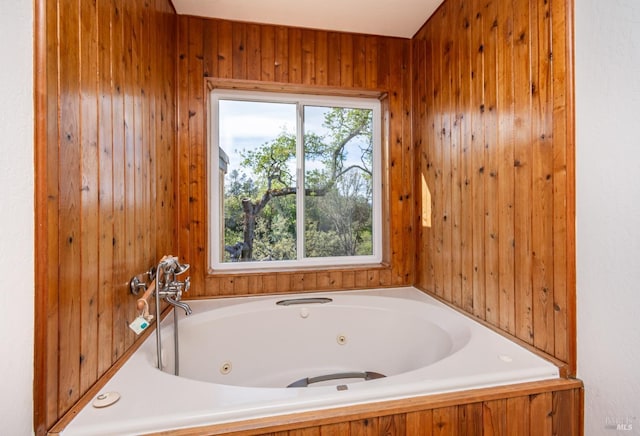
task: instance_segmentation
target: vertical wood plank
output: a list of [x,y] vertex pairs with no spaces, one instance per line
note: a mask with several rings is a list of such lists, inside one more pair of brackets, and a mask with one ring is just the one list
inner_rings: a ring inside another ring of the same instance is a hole
[[[124,246],[124,254],[123,264],[116,279],[116,283],[123,284],[128,281],[127,270],[129,266],[135,264],[138,253],[138,245],[136,241],[136,193],[137,189],[136,180],[136,118],[138,50],[138,34],[136,30],[136,3],[128,3],[124,5],[123,34],[124,59],[123,66],[124,98],[124,142],[123,155],[118,163],[124,166],[123,171],[124,177],[123,181],[124,225],[122,242]],[[119,285],[117,289],[115,302],[117,315],[114,319],[114,361],[122,356],[131,342],[132,333],[127,326],[127,300],[126,286]]]
[[288,81],[290,83],[303,83],[302,58],[302,30],[298,28],[293,28],[288,30],[288,40],[289,44],[288,55],[288,64],[289,68]]
[[[403,179],[403,139],[402,135],[403,127],[403,101],[401,92],[394,92],[389,97],[390,134],[388,151],[389,171],[388,176],[390,181]],[[403,206],[404,196],[402,184],[391,182],[389,200],[390,238],[391,262],[397,262],[403,250],[402,225],[401,213]],[[402,78],[403,68],[402,63],[395,61],[390,67],[393,77],[393,89],[402,89]],[[402,44],[394,43],[391,47],[391,57],[398,60],[402,55]],[[401,272],[395,270],[391,281],[398,283],[402,281]],[[355,285],[358,286],[358,280]]]
[[552,435],[580,435],[580,413],[579,390],[566,390],[552,393],[553,410],[552,423]]
[[[155,230],[155,218],[152,214],[152,197],[155,201],[155,183],[150,182],[155,175],[153,164],[155,157],[155,137],[152,126],[155,108],[154,103],[154,82],[151,77],[152,69],[151,41],[153,37],[151,30],[152,21],[150,13],[152,1],[147,1],[139,6],[137,24],[140,41],[139,46],[138,75],[137,90],[140,102],[140,131],[137,135],[140,141],[139,162],[136,163],[137,177],[136,181],[140,188],[140,196],[137,200],[138,208],[136,219],[136,224],[139,228],[136,244],[140,246],[140,253],[134,264],[138,270],[144,270],[152,263],[152,250],[155,256]],[[129,310],[128,320],[132,320],[136,313]],[[132,344],[135,340],[135,335],[130,335]]]
[[293,273],[291,279],[291,290],[296,292],[300,292],[304,290],[305,284],[305,273],[299,272],[301,273]]
[[[559,262],[559,268],[565,268],[566,274],[566,301],[567,305],[566,316],[566,353],[569,366],[570,374],[575,376],[577,372],[577,334],[576,319],[577,313],[576,304],[576,225],[575,146],[575,117],[574,54],[574,38],[573,34],[574,12],[573,2],[566,0],[563,15],[565,19],[564,34],[564,40],[565,61],[562,65],[566,68],[565,76],[566,86],[565,90],[566,94],[565,102],[566,118],[567,122],[566,127],[566,194],[564,203],[566,228],[566,261]],[[559,34],[555,34],[554,41],[562,38]],[[553,244],[561,244],[561,240],[555,239]],[[562,328],[562,322],[559,327],[556,323],[556,331]],[[558,311],[562,315],[562,308]]]
[[364,88],[366,81],[366,40],[364,35],[354,34],[353,37],[353,60],[352,64],[353,70],[353,87],[358,88]]
[[232,76],[234,79],[247,80],[247,67],[246,32],[247,24],[238,22],[232,22],[231,26],[232,28],[232,69],[233,73]]
[[483,432],[486,407],[482,402],[467,404],[458,406],[459,414],[459,434],[467,436],[486,434]]
[[350,422],[350,436],[375,436],[379,434],[379,417],[374,417],[365,419],[353,421]]
[[275,59],[274,66],[275,70],[274,75],[274,80],[278,82],[289,82],[289,34],[287,28],[280,26],[275,29]]
[[463,28],[460,21],[460,11],[451,15],[449,26],[455,30],[456,39],[451,38],[450,59],[450,75],[449,79],[451,91],[451,130],[450,134],[451,152],[451,200],[450,219],[452,228],[451,243],[451,268],[450,301],[459,308],[462,303],[462,288],[463,266],[462,206],[463,167],[462,158],[462,123],[464,118],[463,111],[460,104],[462,91],[461,70],[461,47],[459,35]]
[[59,226],[63,230],[59,232],[59,316],[58,337],[59,349],[68,351],[59,355],[58,414],[63,414],[80,396],[80,321],[81,233],[80,224],[81,162],[80,125],[79,74],[80,70],[79,5],[69,0],[60,0],[59,9],[69,12],[69,19],[60,20],[60,38],[66,41],[66,50],[59,51],[59,86],[66,91],[59,96],[60,114],[59,160],[62,163],[59,176]]
[[241,295],[248,294],[249,292],[249,281],[247,276],[240,276],[235,279],[233,291],[234,295]]
[[483,404],[483,430],[482,434],[485,436],[504,435],[509,435],[507,428],[506,400],[502,399],[498,400],[486,401]]
[[458,413],[459,406],[452,406],[448,407],[433,409],[433,436],[459,436],[458,425],[459,416]]
[[[46,132],[43,147],[46,154],[42,159],[46,162],[36,161],[43,164],[37,169],[44,168],[45,174],[36,179],[46,185],[46,237],[40,241],[46,241],[46,247],[42,247],[37,256],[41,265],[46,265],[44,281],[46,288],[36,288],[36,300],[44,299],[45,309],[36,313],[42,313],[45,318],[37,318],[36,326],[45,324],[46,328],[45,337],[46,354],[41,360],[46,366],[39,371],[45,372],[44,376],[34,373],[34,381],[45,379],[46,386],[42,386],[44,392],[37,394],[45,396],[34,407],[42,406],[44,410],[34,410],[36,430],[49,428],[58,418],[59,364],[58,357],[60,344],[58,336],[60,316],[59,286],[60,242],[59,235],[60,223],[59,206],[60,202],[59,189],[59,154],[58,150],[60,121],[58,115],[59,96],[58,91],[59,63],[57,43],[59,39],[58,26],[57,2],[46,2],[45,18],[46,26],[46,67]],[[44,254],[46,261],[38,257],[40,253]],[[45,295],[38,295],[38,289],[42,289]],[[36,209],[40,205],[45,203],[36,203]],[[36,232],[41,229],[36,225]],[[39,353],[37,348],[33,353]],[[39,41],[40,35],[35,39]]]
[[374,89],[378,87],[378,68],[379,60],[378,53],[379,37],[375,36],[366,36],[365,39],[365,73],[365,80],[364,82],[367,88]]
[[[233,78],[234,49],[233,32],[232,22],[224,20],[218,21],[218,45],[217,49],[218,67],[218,77],[223,78]],[[184,57],[188,54],[184,52],[186,41],[180,37],[181,32],[184,33],[187,29],[181,29],[184,25],[186,18],[179,17],[178,44],[178,50],[181,50],[178,63],[180,69],[180,64],[189,60]],[[184,74],[179,74],[179,76],[187,76]],[[182,94],[178,92],[179,97]]]
[[[432,239],[433,279],[433,292],[439,296],[443,297],[443,263],[445,259],[443,253],[442,225],[443,217],[443,202],[439,200],[442,196],[443,185],[442,160],[442,116],[443,110],[441,106],[442,102],[442,82],[441,78],[442,42],[441,31],[435,28],[431,36],[433,51],[430,64],[432,65],[431,79],[432,87],[432,117],[433,133],[431,146],[429,151],[433,167],[433,192],[432,196],[435,200],[432,206]],[[438,18],[442,20],[445,9],[444,7],[436,11]]]
[[278,290],[277,275],[275,274],[267,274],[263,275],[263,290],[267,293],[272,293],[280,291]]
[[570,360],[569,343],[576,336],[568,317],[568,313],[575,312],[575,308],[570,308],[570,301],[576,300],[569,290],[574,280],[570,279],[569,271],[573,269],[569,260],[575,256],[569,248],[570,232],[567,224],[575,221],[570,209],[571,193],[569,192],[568,155],[569,136],[568,131],[568,114],[570,102],[567,81],[570,62],[567,52],[567,1],[554,1],[551,3],[552,29],[553,115],[553,209],[554,213],[553,232],[553,257],[554,261],[553,294],[555,345],[554,355],[564,361]]
[[162,216],[163,210],[157,207],[158,191],[158,177],[157,166],[158,156],[157,152],[161,142],[159,134],[160,130],[158,120],[160,116],[160,91],[162,84],[158,66],[163,56],[156,51],[160,42],[157,37],[158,17],[154,11],[156,7],[155,1],[150,1],[145,4],[145,11],[144,26],[146,34],[145,47],[145,58],[146,64],[144,80],[146,84],[145,92],[148,111],[146,115],[146,134],[148,139],[145,149],[144,160],[147,172],[145,184],[146,200],[146,210],[147,220],[145,229],[146,235],[145,251],[141,266],[143,270],[157,261],[156,253],[158,247],[157,239],[160,235],[158,231],[158,216]]
[[260,80],[262,76],[262,67],[261,63],[262,61],[261,30],[261,26],[254,24],[248,24],[246,32],[246,42],[247,64],[247,74],[246,76],[248,80]]
[[[191,150],[189,139],[190,111],[189,106],[189,34],[188,29],[189,17],[178,17],[177,34],[177,48],[178,52],[177,73],[177,119],[178,123],[177,142],[177,152],[176,179],[178,199],[189,199],[189,182]],[[190,224],[191,220],[190,216],[191,212],[187,202],[181,201],[178,207],[177,222],[178,252],[181,257],[188,257],[191,252]],[[231,27],[228,22],[219,22],[219,29],[223,29],[228,25],[229,32],[225,35],[221,33],[219,37],[219,64],[220,74],[227,74],[232,75],[232,63],[231,52],[232,48]],[[190,290],[194,296],[198,296],[198,289],[194,288]]]
[[484,128],[485,110],[486,112],[484,89],[484,71],[483,67],[485,42],[483,31],[483,23],[485,12],[482,8],[480,0],[473,0],[471,24],[472,33],[471,52],[471,140],[473,211],[473,314],[484,319],[486,306],[485,297],[485,246],[484,228],[486,168],[485,163]]
[[514,260],[515,256],[514,247],[515,242],[514,227],[514,148],[513,143],[514,127],[514,61],[513,44],[514,34],[513,11],[511,2],[499,2],[498,17],[498,41],[497,80],[501,85],[498,90],[497,104],[498,118],[498,151],[499,155],[498,170],[498,197],[499,209],[499,284],[500,288],[499,305],[499,324],[501,328],[510,333],[515,333],[515,319]]
[[275,27],[266,25],[261,27],[260,43],[261,69],[261,73],[260,80],[267,81],[275,81],[275,67],[276,61],[275,50],[276,46],[275,31]]
[[356,288],[355,279],[355,272],[353,271],[345,271],[341,273],[341,277],[343,284],[344,289],[352,289]]
[[433,414],[432,410],[426,410],[422,411],[412,412],[406,414],[406,431],[408,435],[425,436],[431,436],[433,433]]
[[[389,65],[391,61],[389,57],[389,46],[391,43],[390,39],[386,38],[379,38],[377,43],[378,49],[378,54],[377,71],[376,75],[377,79],[377,84],[378,88],[383,89],[388,89],[390,81],[389,72]],[[411,40],[415,42],[415,39]]]
[[85,391],[97,380],[98,368],[98,268],[99,263],[98,252],[99,210],[96,206],[99,200],[98,121],[97,79],[98,75],[98,33],[97,12],[96,3],[82,3],[79,12],[81,41],[80,78],[80,151],[81,155],[80,216],[81,228],[79,242],[81,248],[80,283],[80,325],[82,329],[80,348],[80,393]]
[[318,289],[317,280],[317,273],[315,272],[306,272],[304,275],[304,290],[309,291]]
[[[278,292],[291,292],[292,287],[292,283],[293,273],[278,272],[276,275],[276,288]],[[306,287],[309,284],[305,284]]]
[[[189,36],[188,57],[190,61],[188,84],[188,103],[189,155],[192,160],[189,164],[189,190],[190,224],[189,222],[191,240],[188,255],[189,262],[199,265],[205,265],[205,252],[206,236],[204,219],[207,202],[205,196],[205,169],[206,161],[203,141],[205,136],[204,131],[205,115],[203,83],[203,60],[202,19],[196,18],[189,18]],[[196,268],[191,273],[191,279],[194,295],[204,293],[205,268]]]
[[406,421],[405,414],[396,414],[392,415],[383,416],[379,418],[379,427],[378,434],[382,435],[395,436],[401,436],[407,434],[406,425]]
[[529,396],[520,396],[506,399],[506,430],[508,435],[519,436],[529,436],[530,418],[529,406],[530,408]]
[[[177,136],[177,103],[175,95],[178,84],[176,73],[176,61],[177,57],[176,38],[164,38],[163,55],[164,59],[163,68],[162,115],[161,113],[163,152],[175,159],[178,155]],[[177,172],[175,162],[167,162],[167,159],[158,159],[163,165],[163,171],[159,173],[159,180],[162,196],[158,198],[158,203],[164,211],[164,227],[160,229],[158,240],[158,251],[156,255],[156,260],[160,259],[167,252],[178,252],[178,232],[179,228],[177,217],[179,208],[176,200]],[[162,14],[163,22],[161,29],[168,29],[168,35],[177,35],[177,20],[173,13],[172,7],[163,1],[167,10]]]
[[459,102],[461,114],[460,126],[461,144],[460,149],[462,189],[461,196],[461,236],[460,240],[461,258],[461,307],[469,313],[473,311],[474,298],[473,289],[473,252],[473,186],[472,182],[474,170],[472,166],[471,125],[472,47],[472,38],[471,25],[474,14],[471,0],[467,0],[461,3],[459,26],[461,32],[460,37],[460,51],[459,55],[460,69],[460,95]]
[[354,86],[353,67],[353,62],[354,44],[352,35],[344,33],[340,35],[340,86],[347,88]]
[[[415,151],[414,156],[417,173],[417,177],[414,181],[417,232],[416,265],[426,265],[430,263],[428,247],[426,243],[430,229],[431,216],[430,209],[427,204],[421,204],[430,200],[429,185],[431,181],[428,176],[428,160],[423,148],[426,143],[427,130],[426,125],[428,121],[426,109],[427,95],[425,75],[427,56],[426,41],[416,38],[412,43],[414,73],[413,71],[415,96],[413,110],[413,128],[416,133],[414,140]],[[416,272],[416,284],[424,289],[428,289],[431,282],[429,275],[430,268],[418,268]]]
[[[132,142],[126,156],[127,198],[127,251],[129,259],[127,266],[131,265],[140,268],[144,250],[144,200],[143,195],[144,191],[142,169],[144,117],[143,101],[144,97],[143,84],[143,57],[142,48],[144,36],[142,32],[143,26],[141,22],[143,5],[134,3],[127,5],[129,9],[129,33],[131,48],[131,62],[129,66],[129,89],[131,93],[132,114],[128,126]],[[133,343],[133,334],[127,327],[131,319],[127,310],[126,288],[124,288],[121,305],[124,321],[121,325],[124,342],[123,352]]]
[[497,114],[497,89],[498,85],[497,68],[498,27],[496,0],[485,3],[483,24],[485,68],[484,77],[484,103],[485,107],[484,118],[485,178],[485,219],[484,228],[485,262],[485,320],[494,325],[499,325],[499,299],[500,295],[499,282],[499,204],[496,200],[499,196],[499,174],[498,170],[499,160]]
[[529,434],[540,436],[551,436],[553,428],[552,425],[553,408],[551,391],[535,395],[530,395],[530,425]]
[[[412,137],[412,124],[411,115],[412,111],[411,54],[411,45],[406,41],[401,41],[402,77],[402,129],[400,133],[402,137],[402,180],[411,181],[415,179],[414,152]],[[412,218],[414,214],[413,183],[403,183],[401,218],[401,232],[403,243],[403,256],[392,263],[393,268],[399,270],[400,280],[396,283],[403,285],[414,282],[415,278],[414,255],[416,247],[416,242],[414,234],[414,224]]]
[[453,126],[455,114],[455,99],[453,85],[453,78],[451,74],[454,62],[453,57],[453,38],[447,29],[451,28],[454,15],[453,7],[443,8],[445,25],[441,34],[441,55],[442,59],[440,67],[441,99],[441,149],[442,157],[441,166],[442,170],[441,179],[441,198],[442,204],[441,219],[442,259],[441,263],[442,273],[442,297],[448,301],[452,301],[454,250],[452,246],[453,240],[453,207],[452,200],[455,187],[452,168],[455,163],[455,141],[453,137]]
[[553,130],[553,89],[551,81],[551,26],[549,2],[542,2],[531,9],[532,43],[531,56],[535,61],[532,70],[532,124],[533,156],[532,171],[533,183],[532,187],[535,194],[532,199],[532,230],[533,314],[534,346],[549,353],[554,353],[553,273],[553,149],[552,144]]
[[327,51],[327,84],[334,87],[339,86],[341,81],[341,62],[342,57],[341,48],[341,34],[337,32],[328,32]]
[[530,62],[529,58],[530,40],[529,0],[514,0],[514,111],[515,115],[514,124],[514,134],[515,200],[514,204],[515,226],[515,305],[516,336],[529,343],[533,341],[532,318],[532,276],[531,253],[531,197],[532,193],[531,178],[532,161],[531,156],[531,103]]
[[327,85],[328,81],[328,33],[325,31],[315,31],[315,53],[314,57],[315,69],[315,84],[321,86]]
[[204,67],[204,75],[207,77],[219,77],[218,37],[219,35],[218,26],[218,20],[205,20],[203,24],[203,45]]
[[248,276],[248,293],[251,294],[257,294],[262,293],[263,289],[263,284],[262,275],[257,274],[253,274]]
[[316,85],[316,68],[315,64],[316,60],[315,58],[316,52],[316,32],[308,29],[303,29],[301,32],[301,83],[308,85]]
[[111,4],[104,1],[98,1],[98,27],[99,87],[98,91],[99,101],[98,116],[100,120],[98,126],[99,164],[99,231],[98,250],[99,254],[98,275],[98,294],[97,305],[98,309],[97,344],[98,376],[102,375],[111,365],[113,306],[113,291],[114,218],[113,171],[113,145],[115,129],[114,120],[114,114],[118,112],[114,105],[117,100],[114,95],[112,70],[114,66],[111,58],[112,46],[112,35],[114,23]]

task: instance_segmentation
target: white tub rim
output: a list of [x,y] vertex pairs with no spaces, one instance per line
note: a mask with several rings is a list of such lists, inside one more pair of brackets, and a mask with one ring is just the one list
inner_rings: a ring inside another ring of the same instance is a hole
[[[125,391],[122,399],[111,408],[95,409],[88,403],[60,434],[67,435],[132,434],[182,428],[196,427],[325,409],[472,389],[500,386],[509,384],[554,379],[559,377],[558,367],[492,331],[414,287],[402,287],[362,290],[318,292],[294,294],[278,294],[250,297],[258,299],[290,298],[294,295],[336,295],[340,294],[365,295],[382,295],[415,300],[454,312],[468,322],[480,326],[481,330],[533,356],[541,364],[536,367],[514,372],[518,380],[505,379],[493,380],[486,383],[480,382],[472,375],[461,376],[452,385],[450,381],[430,380],[430,389],[425,390],[423,386],[418,386],[408,380],[408,376],[395,376],[404,390],[401,394],[394,388],[379,388],[374,396],[364,387],[354,387],[342,399],[301,396],[292,396],[276,404],[272,402],[263,405],[247,404],[234,410],[222,408],[213,410],[210,404],[202,404],[217,396],[225,397],[250,393],[254,395],[267,395],[268,388],[247,388],[232,386],[217,385],[213,395],[202,397],[202,385],[211,383],[182,379],[157,371],[148,371],[148,363],[141,362],[139,349],[107,383],[100,392]],[[165,393],[174,389],[183,389],[195,394],[199,401],[190,403],[188,408],[181,402],[170,402],[178,407],[164,407],[162,399],[172,398]],[[241,303],[246,297],[233,298],[193,300],[188,301],[194,306],[215,302],[222,307]],[[142,392],[138,389],[128,389],[122,378],[137,378],[142,377],[149,383],[148,390]],[[139,347],[155,347],[155,337],[151,334]],[[163,325],[172,323],[172,315],[163,320]],[[155,410],[147,405],[149,401],[158,406]]]

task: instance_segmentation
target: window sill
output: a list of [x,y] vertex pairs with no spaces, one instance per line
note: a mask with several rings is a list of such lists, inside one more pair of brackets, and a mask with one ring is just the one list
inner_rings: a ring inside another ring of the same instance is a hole
[[225,276],[232,276],[252,274],[259,274],[296,273],[307,273],[333,271],[348,271],[371,270],[383,270],[391,267],[390,263],[384,261],[380,262],[376,262],[353,264],[320,266],[314,265],[305,266],[277,267],[277,266],[266,268],[244,268],[222,269],[215,269],[210,267],[207,272],[207,275],[216,277]]

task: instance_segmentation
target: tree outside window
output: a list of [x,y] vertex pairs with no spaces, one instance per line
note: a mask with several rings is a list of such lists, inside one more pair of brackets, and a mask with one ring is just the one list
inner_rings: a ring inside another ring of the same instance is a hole
[[215,201],[211,201],[214,230],[212,240],[214,266],[239,267],[264,267],[295,263],[330,264],[369,261],[379,261],[380,249],[379,222],[379,102],[372,99],[337,99],[337,103],[325,98],[311,98],[304,96],[261,94],[223,91],[212,96],[213,125],[212,144],[214,160],[218,165],[212,165]]

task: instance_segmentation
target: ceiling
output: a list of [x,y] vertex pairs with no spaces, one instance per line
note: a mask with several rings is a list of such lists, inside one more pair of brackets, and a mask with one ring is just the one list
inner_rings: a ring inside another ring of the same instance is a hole
[[299,0],[172,0],[178,14],[201,16],[239,21],[281,25],[339,31],[411,38],[444,0],[323,0],[319,1]]

